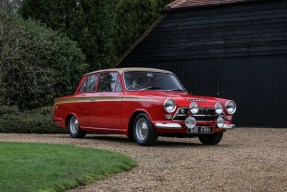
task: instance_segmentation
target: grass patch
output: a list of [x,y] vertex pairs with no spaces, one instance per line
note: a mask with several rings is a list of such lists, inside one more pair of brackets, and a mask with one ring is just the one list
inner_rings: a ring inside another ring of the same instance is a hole
[[0,142],[0,188],[2,192],[24,191],[62,191],[87,184],[111,174],[129,170],[137,165],[133,159],[122,154],[103,150],[99,150],[66,145],[46,144],[24,143],[12,143]]

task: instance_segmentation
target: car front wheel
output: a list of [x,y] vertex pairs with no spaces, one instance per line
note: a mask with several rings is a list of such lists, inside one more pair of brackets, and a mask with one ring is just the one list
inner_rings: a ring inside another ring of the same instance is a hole
[[86,133],[86,131],[80,129],[80,128],[77,117],[75,116],[71,116],[69,120],[68,126],[68,130],[70,134],[71,137],[74,138],[81,138],[85,137]]
[[133,126],[133,133],[135,141],[140,145],[144,146],[148,146],[153,145],[157,142],[158,137],[158,133],[155,130],[149,118],[146,114],[142,113],[135,118],[135,120]]
[[202,144],[207,145],[217,145],[221,140],[223,136],[223,133],[213,133],[215,134],[207,135],[199,135],[198,137]]

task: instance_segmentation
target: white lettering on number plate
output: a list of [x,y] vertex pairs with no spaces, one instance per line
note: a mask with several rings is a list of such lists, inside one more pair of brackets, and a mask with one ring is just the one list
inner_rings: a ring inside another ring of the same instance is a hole
[[191,129],[188,129],[188,132],[191,133],[208,134],[214,133],[213,132],[213,131],[212,127],[208,127],[202,126],[203,127],[197,126],[199,127],[195,127]]

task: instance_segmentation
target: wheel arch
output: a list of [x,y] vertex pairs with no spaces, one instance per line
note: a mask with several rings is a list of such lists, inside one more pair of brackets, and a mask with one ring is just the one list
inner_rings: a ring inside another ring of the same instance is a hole
[[65,127],[67,127],[69,122],[69,120],[72,116],[76,116],[74,117],[78,118],[76,114],[72,113],[71,113],[67,115],[65,119]]
[[148,112],[142,109],[134,111],[129,121],[128,128],[128,133],[129,135],[133,135],[133,124],[135,119],[139,114],[143,113],[147,115],[151,121],[152,121],[152,120]]

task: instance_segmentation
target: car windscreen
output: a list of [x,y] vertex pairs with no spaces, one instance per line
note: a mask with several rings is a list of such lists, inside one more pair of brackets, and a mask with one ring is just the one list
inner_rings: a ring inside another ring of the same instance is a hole
[[140,71],[130,71],[128,72],[124,72],[124,79],[126,90],[131,91],[138,91],[151,90],[172,91],[186,91],[179,81],[173,74],[160,72]]

